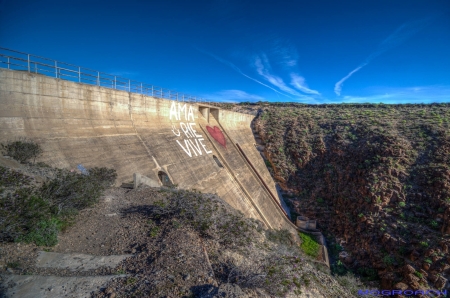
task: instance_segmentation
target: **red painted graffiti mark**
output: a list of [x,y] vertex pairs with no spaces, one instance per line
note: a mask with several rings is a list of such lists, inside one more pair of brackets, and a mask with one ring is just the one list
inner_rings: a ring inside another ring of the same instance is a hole
[[216,126],[214,126],[214,128],[207,126],[206,127],[210,135],[220,144],[224,147],[226,148],[226,140],[221,130]]

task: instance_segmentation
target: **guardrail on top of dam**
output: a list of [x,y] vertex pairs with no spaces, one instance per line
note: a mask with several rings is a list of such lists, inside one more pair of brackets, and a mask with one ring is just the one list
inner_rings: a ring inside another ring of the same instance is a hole
[[95,85],[101,87],[137,93],[153,97],[188,102],[196,102],[214,105],[215,103],[202,98],[174,91],[169,89],[163,88],[114,75],[71,64],[18,51],[0,47],[0,68],[5,68],[13,70],[18,70],[27,71],[31,73],[41,74],[59,79],[86,84]]

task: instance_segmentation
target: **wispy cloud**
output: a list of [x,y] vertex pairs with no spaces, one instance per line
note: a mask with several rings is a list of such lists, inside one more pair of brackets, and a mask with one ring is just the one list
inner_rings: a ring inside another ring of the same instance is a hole
[[[298,92],[295,89],[288,87],[281,77],[278,76],[271,73],[271,67],[268,59],[265,54],[261,54],[260,56],[256,56],[254,63],[257,73],[274,86],[285,92],[290,94],[290,95],[302,98],[306,96]],[[291,85],[301,92],[309,94],[320,95],[318,91],[310,89],[306,84],[304,78],[296,73],[292,72],[290,75],[291,79]]]
[[258,95],[252,94],[250,94],[244,91],[240,90],[236,90],[232,89],[233,90],[224,90],[211,94],[205,95],[205,99],[206,98],[216,101],[223,102],[236,102],[247,101],[254,102],[259,101],[263,101],[267,100],[265,98]]
[[259,56],[256,57],[254,63],[257,73],[270,83],[275,86],[281,90],[294,96],[301,96],[303,95],[299,93],[293,89],[287,86],[281,78],[275,75],[271,74],[270,69],[271,71],[271,68],[268,60],[266,56],[267,55],[262,54],[261,57]]
[[415,87],[397,88],[372,88],[372,90],[375,94],[367,96],[343,96],[343,102],[354,103],[365,103],[363,102],[377,103],[381,102],[389,104],[417,103],[450,102],[450,86],[413,86]]
[[419,31],[421,30],[431,23],[432,18],[429,17],[424,19],[419,20],[405,23],[399,27],[390,35],[382,42],[378,45],[377,49],[366,58],[361,64],[340,80],[335,84],[334,92],[339,96],[340,96],[342,89],[343,83],[355,73],[365,66],[369,64],[373,59],[379,56],[385,52],[393,48],[398,46],[403,43],[410,38]]
[[[318,91],[309,88],[306,83],[304,78],[295,72],[290,72],[290,85],[294,87],[293,89],[287,85],[280,76],[273,74],[272,68],[269,59],[264,52],[259,55],[248,57],[252,61],[251,66],[267,83],[261,81],[244,73],[241,69],[231,62],[224,59],[212,53],[198,48],[194,46],[195,49],[209,56],[226,65],[245,77],[256,82],[261,85],[275,92],[298,102],[317,103],[319,102],[310,95],[321,95]],[[291,61],[285,60],[285,65],[291,64],[296,65]],[[285,59],[292,58],[292,55],[286,53]],[[250,100],[248,99],[242,99],[235,97],[239,100]],[[306,93],[306,95],[301,93]]]
[[271,56],[275,57],[279,65],[283,66],[287,68],[291,68],[298,65],[298,60],[299,56],[297,50],[293,44],[289,41],[285,39],[279,38],[274,38],[272,42],[272,47],[270,52]]
[[320,94],[318,91],[310,89],[305,82],[305,78],[295,73],[291,73],[291,85],[298,89],[300,91],[309,94],[321,95]]
[[360,70],[360,69],[366,65],[367,64],[363,64],[359,66],[356,69],[352,70],[349,74],[344,77],[339,81],[335,84],[334,92],[339,96],[340,96],[342,90],[342,86],[345,81],[349,78],[356,72]]
[[283,93],[268,85],[263,83],[256,79],[249,76],[243,72],[237,66],[232,63],[213,54],[204,50],[194,47],[195,48],[199,51],[203,53],[212,57],[218,61],[230,67],[237,72],[247,78],[256,82],[261,85],[270,89],[277,93],[287,97],[291,99],[291,97]]

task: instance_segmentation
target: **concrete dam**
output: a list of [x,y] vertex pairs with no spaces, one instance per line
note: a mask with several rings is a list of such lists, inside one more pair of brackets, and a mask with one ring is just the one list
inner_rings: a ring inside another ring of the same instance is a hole
[[181,101],[159,98],[137,93],[70,81],[31,72],[0,68],[0,143],[24,137],[37,141],[44,151],[39,160],[55,167],[64,168],[76,168],[80,164],[86,167],[113,167],[118,173],[117,185],[132,180],[134,172],[139,174],[156,186],[174,184],[183,189],[195,189],[207,193],[216,193],[229,204],[249,217],[262,221],[270,229],[287,229],[296,234],[297,228],[289,219],[275,185],[256,146],[251,126],[254,116],[224,110],[206,103]]

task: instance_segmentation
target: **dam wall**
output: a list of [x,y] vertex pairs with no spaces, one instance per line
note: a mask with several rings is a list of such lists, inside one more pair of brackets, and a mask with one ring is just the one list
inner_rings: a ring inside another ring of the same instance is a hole
[[76,168],[80,164],[87,168],[94,167],[108,167],[116,169],[118,175],[117,184],[133,181],[133,173],[142,174],[161,186],[167,180],[182,189],[195,189],[208,193],[216,193],[229,204],[249,217],[261,220],[268,227],[276,229],[285,228],[296,234],[296,226],[290,222],[282,208],[274,183],[259,153],[255,147],[256,142],[250,126],[253,116],[228,111],[206,104],[168,100],[135,93],[68,81],[28,72],[0,68],[0,143],[24,137],[34,140],[41,144],[44,152],[38,160],[59,168]]

